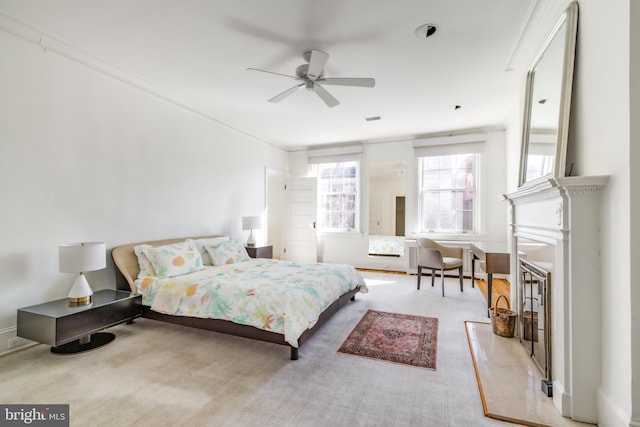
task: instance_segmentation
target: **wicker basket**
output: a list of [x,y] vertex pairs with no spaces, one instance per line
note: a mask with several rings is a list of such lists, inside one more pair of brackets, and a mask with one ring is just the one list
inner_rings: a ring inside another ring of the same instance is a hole
[[[510,305],[508,300],[504,295],[500,295],[497,299],[495,305],[491,310],[491,318],[493,333],[500,336],[509,338],[514,336],[517,315],[515,311],[510,310]],[[497,307],[501,299],[504,299],[507,305],[507,309]]]

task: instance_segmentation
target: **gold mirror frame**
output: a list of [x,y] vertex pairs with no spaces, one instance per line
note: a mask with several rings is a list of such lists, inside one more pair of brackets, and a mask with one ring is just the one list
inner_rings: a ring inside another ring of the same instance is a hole
[[577,30],[578,8],[577,2],[573,2],[565,10],[540,50],[527,74],[520,168],[519,186],[527,185],[536,181],[551,177],[564,177],[567,172],[566,159],[573,78]]

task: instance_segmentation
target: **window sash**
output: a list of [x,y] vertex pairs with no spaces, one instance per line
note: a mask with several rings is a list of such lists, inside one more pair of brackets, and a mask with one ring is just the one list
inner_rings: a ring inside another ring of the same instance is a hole
[[[419,157],[420,176],[419,189],[420,197],[419,201],[420,211],[420,232],[459,233],[475,233],[477,229],[477,211],[478,201],[477,192],[479,153],[466,153],[443,154]],[[465,167],[464,163],[470,155],[472,159],[472,171],[471,177],[465,173]]]
[[318,180],[318,228],[323,231],[359,231],[359,160],[347,160],[343,157],[339,162],[320,162],[311,164],[311,174],[316,176]]

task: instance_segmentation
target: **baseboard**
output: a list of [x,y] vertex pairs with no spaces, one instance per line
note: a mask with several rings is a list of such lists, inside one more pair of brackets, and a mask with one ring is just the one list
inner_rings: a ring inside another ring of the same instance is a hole
[[9,327],[11,328],[0,329],[0,357],[28,347],[38,343],[28,340],[22,338],[20,344],[10,347],[9,341],[17,337],[16,332],[17,332],[16,327]]
[[626,412],[620,406],[615,403],[599,388],[597,392],[597,399],[598,425],[607,426],[619,426],[640,427],[640,420],[632,420]]
[[389,274],[397,274],[406,275],[405,271],[396,270],[380,269],[364,268],[356,267],[356,271],[357,270],[361,272],[375,272]]
[[556,407],[562,416],[566,417],[571,418],[572,409],[571,408],[571,394],[565,391],[564,387],[561,383],[557,381],[553,381],[553,402]]

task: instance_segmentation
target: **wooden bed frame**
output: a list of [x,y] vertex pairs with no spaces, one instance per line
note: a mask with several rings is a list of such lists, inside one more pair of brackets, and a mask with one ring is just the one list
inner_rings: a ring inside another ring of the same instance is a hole
[[[355,294],[360,290],[357,288],[347,292],[322,312],[316,324],[311,328],[306,330],[298,339],[298,348],[293,347],[284,340],[284,335],[259,329],[252,326],[242,325],[226,320],[167,315],[152,311],[148,306],[143,306],[143,317],[175,324],[229,334],[289,346],[291,360],[297,360],[299,356],[299,348],[334,314],[350,300],[355,301]],[[117,289],[137,293],[134,283],[139,273],[139,265],[133,248],[142,244],[157,246],[180,242],[190,238],[194,240],[218,236],[203,236],[201,237],[190,237],[160,240],[128,244],[115,247],[112,251],[112,255],[115,265],[116,285]]]

